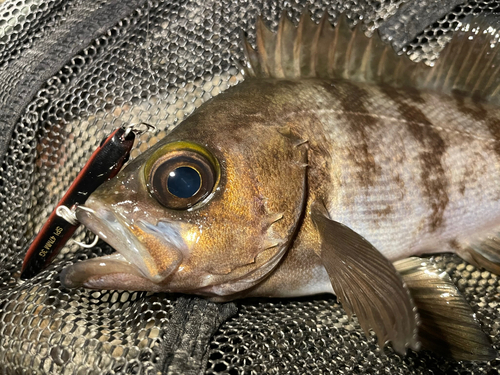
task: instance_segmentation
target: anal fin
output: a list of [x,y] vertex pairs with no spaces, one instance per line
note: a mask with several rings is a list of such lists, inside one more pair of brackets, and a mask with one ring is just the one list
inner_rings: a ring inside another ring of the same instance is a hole
[[431,350],[440,354],[457,360],[478,361],[484,361],[493,360],[497,355],[487,335],[482,331],[479,323],[470,307],[458,290],[447,273],[442,271],[424,259],[418,258],[409,258],[393,263],[409,289],[420,315],[419,337],[423,349]]

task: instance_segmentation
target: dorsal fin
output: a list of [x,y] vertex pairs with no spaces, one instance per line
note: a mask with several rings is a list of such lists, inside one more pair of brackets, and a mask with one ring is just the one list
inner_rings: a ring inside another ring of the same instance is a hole
[[328,15],[326,11],[319,24],[314,23],[308,13],[304,12],[296,28],[284,13],[280,20],[276,34],[272,32],[264,25],[262,18],[258,18],[256,28],[256,51],[252,48],[245,38],[244,43],[244,49],[247,60],[246,75],[250,77],[263,78],[283,78],[292,79],[317,77],[321,78],[346,79],[367,82],[380,83],[384,82],[400,86],[405,78],[404,72],[419,66],[426,70],[431,69],[422,63],[417,64],[405,57],[398,56],[391,46],[383,42],[377,32],[370,38],[365,35],[359,22],[352,30],[348,24],[347,18],[344,14],[340,15],[336,27],[332,26],[328,20]]
[[500,56],[497,52],[498,33],[495,27],[491,26],[496,20],[491,17],[476,17],[469,23],[464,23],[444,49],[433,67],[421,62],[416,64],[405,55],[398,55],[390,45],[382,41],[378,32],[369,38],[363,32],[361,22],[351,29],[344,14],[340,15],[336,27],[331,26],[326,11],[319,24],[314,23],[308,13],[304,12],[297,27],[283,13],[276,33],[271,32],[264,24],[260,17],[257,22],[256,33],[256,50],[244,39],[244,49],[247,60],[245,71],[247,77],[288,79],[313,78],[343,79],[378,84],[384,83],[396,87],[411,87],[421,89],[429,89],[446,93],[456,90],[492,101],[497,101],[500,84]]

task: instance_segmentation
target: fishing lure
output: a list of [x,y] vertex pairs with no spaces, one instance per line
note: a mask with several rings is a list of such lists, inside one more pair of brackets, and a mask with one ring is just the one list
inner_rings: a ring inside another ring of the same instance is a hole
[[114,177],[128,160],[136,136],[154,127],[148,124],[142,123],[147,129],[143,131],[138,130],[134,125],[118,128],[102,141],[99,147],[95,150],[66,193],[58,203],[46,222],[29,247],[24,259],[21,271],[21,279],[28,279],[33,277],[48,265],[71,237],[80,224],[76,219],[71,219],[70,209],[85,203],[89,195],[93,192],[104,182]]

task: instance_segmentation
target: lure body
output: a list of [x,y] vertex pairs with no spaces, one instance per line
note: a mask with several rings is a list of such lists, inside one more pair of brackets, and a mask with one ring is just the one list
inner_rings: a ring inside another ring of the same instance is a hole
[[[116,175],[128,159],[135,137],[134,133],[123,128],[119,128],[102,141],[101,145],[92,155],[56,207],[62,206],[71,207],[75,205],[85,203],[89,195],[93,192],[103,183]],[[79,225],[70,223],[57,214],[55,209],[51,214],[39,233],[29,247],[25,256],[21,271],[21,279],[28,279],[34,276],[49,264],[73,234]]]

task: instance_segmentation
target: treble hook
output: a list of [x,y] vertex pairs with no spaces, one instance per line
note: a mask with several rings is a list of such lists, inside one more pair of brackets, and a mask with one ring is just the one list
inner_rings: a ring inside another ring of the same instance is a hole
[[73,225],[78,225],[79,223],[76,217],[75,210],[76,212],[76,206],[75,206],[71,209],[64,205],[61,205],[56,208],[56,215],[62,218],[68,222]]
[[[61,205],[56,208],[56,214],[60,217],[67,221],[73,225],[78,225],[79,223],[77,219],[75,214],[77,205],[73,205],[71,209],[63,205]],[[99,240],[99,236],[95,235],[95,237],[92,243],[88,244],[72,239],[70,241],[84,248],[89,249],[95,246]],[[80,207],[80,209],[86,210],[91,212],[95,212],[87,207]]]
[[90,244],[86,244],[82,242],[72,239],[72,243],[73,242],[78,245],[84,248],[89,249],[95,246],[99,240],[99,238],[96,234],[95,237],[92,243]]

